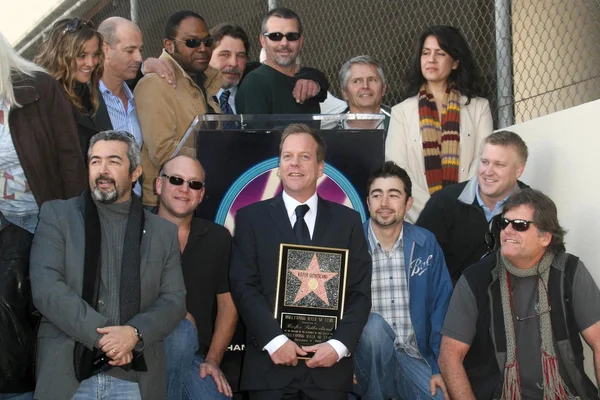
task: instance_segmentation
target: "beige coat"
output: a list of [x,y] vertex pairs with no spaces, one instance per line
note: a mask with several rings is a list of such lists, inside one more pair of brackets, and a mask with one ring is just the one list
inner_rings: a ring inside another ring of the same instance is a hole
[[[409,222],[414,223],[430,197],[425,174],[424,160],[419,122],[418,101],[418,96],[414,96],[393,107],[385,147],[385,158],[394,162],[407,171],[412,181],[412,194],[414,201],[412,209],[406,214],[406,218]],[[467,98],[461,95],[460,135],[459,182],[465,181],[474,176],[477,170],[479,150],[484,139],[492,133],[493,127],[492,117],[488,101],[480,97],[472,98],[469,105],[465,105]]]
[[[208,105],[200,88],[171,56],[164,49],[160,59],[165,59],[172,63],[174,67],[178,86],[174,89],[167,81],[156,74],[152,73],[142,78],[135,88],[134,95],[135,104],[143,135],[142,159],[143,173],[143,204],[153,206],[158,203],[154,188],[154,183],[161,167],[172,155],[187,129],[197,115],[206,114],[208,109],[212,109],[211,113],[220,113],[220,108],[213,98],[221,88],[222,77],[219,71],[211,67],[207,67],[205,85]],[[194,139],[193,134],[186,146],[194,146]]]

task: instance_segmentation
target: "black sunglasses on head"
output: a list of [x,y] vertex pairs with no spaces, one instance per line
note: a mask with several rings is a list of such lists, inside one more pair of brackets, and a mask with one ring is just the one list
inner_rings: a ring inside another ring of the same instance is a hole
[[535,224],[535,221],[530,221],[519,219],[510,220],[506,218],[501,218],[498,220],[498,224],[501,230],[503,230],[507,228],[510,223],[514,230],[519,232],[523,232],[528,230],[531,224]]
[[263,37],[264,36],[268,38],[272,41],[278,42],[282,40],[284,37],[289,41],[296,41],[300,39],[301,35],[300,33],[296,32],[290,32],[286,34],[284,34],[280,32],[273,32],[271,33],[263,33]]
[[182,40],[181,39],[173,38],[171,40],[182,42],[184,43],[186,47],[191,48],[198,48],[203,44],[208,48],[212,47],[214,40],[211,36],[208,36],[202,39],[198,39],[194,38]]
[[94,29],[93,24],[91,21],[85,21],[81,19],[77,18],[74,18],[67,23],[61,34],[62,35],[63,35],[67,33],[73,33],[79,30],[80,29],[84,26],[86,26],[92,29]]
[[185,182],[187,182],[190,189],[198,191],[199,190],[200,190],[204,187],[204,183],[200,181],[196,181],[192,180],[187,181],[180,177],[165,175],[167,174],[162,174],[162,178],[163,177],[167,178],[172,185],[176,186],[180,186]]

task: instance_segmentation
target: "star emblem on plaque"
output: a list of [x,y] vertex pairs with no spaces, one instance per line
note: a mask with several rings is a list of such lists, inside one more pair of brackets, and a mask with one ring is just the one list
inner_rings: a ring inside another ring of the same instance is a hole
[[284,334],[301,346],[324,342],[331,338],[337,326],[338,322],[343,316],[348,250],[310,246],[280,244],[280,257],[275,308],[275,317],[279,322]]

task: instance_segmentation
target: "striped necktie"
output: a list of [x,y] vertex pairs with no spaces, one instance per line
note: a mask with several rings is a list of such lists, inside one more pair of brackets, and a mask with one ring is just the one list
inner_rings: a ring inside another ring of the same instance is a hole
[[222,109],[223,114],[234,114],[232,109],[229,103],[228,102],[230,95],[231,94],[229,90],[224,90],[221,94],[219,100],[219,104],[221,111]]

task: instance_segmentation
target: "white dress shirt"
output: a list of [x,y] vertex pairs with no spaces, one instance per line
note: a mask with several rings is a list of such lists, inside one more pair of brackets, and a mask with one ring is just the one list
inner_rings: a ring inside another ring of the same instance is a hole
[[[297,206],[304,204],[309,205],[309,211],[305,214],[304,219],[307,225],[311,239],[312,239],[316,222],[318,202],[318,197],[316,193],[303,203],[299,202],[291,197],[283,190],[282,197],[292,228],[297,220],[295,210]],[[266,344],[263,350],[267,350],[270,356],[289,340],[284,334],[274,337],[270,342]],[[334,349],[338,355],[338,361],[345,357],[349,356],[350,354],[346,346],[336,339],[331,339],[327,341]]]

